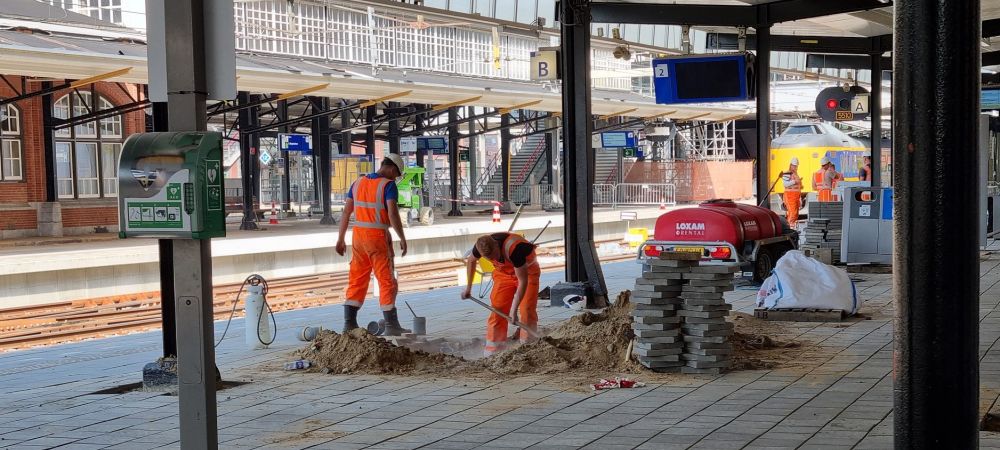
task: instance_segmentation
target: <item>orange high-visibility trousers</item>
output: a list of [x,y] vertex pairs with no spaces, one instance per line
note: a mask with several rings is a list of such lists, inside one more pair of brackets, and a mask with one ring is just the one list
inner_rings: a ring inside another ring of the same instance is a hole
[[787,209],[786,216],[789,226],[794,229],[794,228],[799,216],[799,211],[801,207],[801,191],[785,191],[783,195],[786,208]]
[[[518,308],[519,322],[535,331],[538,323],[537,307],[539,287],[540,269],[538,263],[529,263],[527,284],[524,296]],[[491,294],[491,305],[500,311],[509,315],[518,283],[517,277],[513,272],[501,271],[493,271],[494,284]],[[506,347],[508,327],[508,321],[495,313],[491,313],[487,319],[486,344],[484,350],[486,357]],[[525,330],[520,330],[519,341],[526,342],[531,337]]]
[[345,304],[352,306],[361,307],[367,295],[370,278],[373,271],[379,286],[379,302],[382,310],[387,311],[395,308],[395,302],[398,286],[393,274],[393,260],[389,250],[389,243],[386,235],[387,231],[361,228],[354,228],[352,238],[352,248],[348,283],[345,294]]
[[828,189],[820,188],[817,193],[818,195],[818,201],[823,202],[829,202],[833,201],[832,189]]

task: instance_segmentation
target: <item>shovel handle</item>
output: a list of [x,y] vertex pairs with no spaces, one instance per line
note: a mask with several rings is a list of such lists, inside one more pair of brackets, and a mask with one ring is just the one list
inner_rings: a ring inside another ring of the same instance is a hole
[[524,330],[533,337],[537,339],[542,339],[542,336],[535,331],[530,328],[523,325],[519,322],[515,321],[508,315],[500,311],[488,304],[475,297],[470,297],[470,301],[471,300],[505,319],[513,325],[519,327]]

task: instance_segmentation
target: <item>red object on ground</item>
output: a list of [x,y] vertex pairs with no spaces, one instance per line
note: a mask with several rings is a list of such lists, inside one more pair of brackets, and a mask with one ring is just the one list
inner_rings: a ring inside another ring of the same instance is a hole
[[697,207],[686,208],[668,212],[660,216],[656,221],[653,239],[660,241],[690,241],[709,242],[722,241],[732,243],[737,249],[741,249],[745,241],[763,239],[780,236],[782,232],[780,218],[773,212],[767,209],[751,205],[738,204],[728,200],[713,200],[701,204]]
[[592,385],[592,390],[599,390],[621,388],[633,388],[646,386],[645,384],[628,378],[617,377],[613,380],[605,379],[601,379],[600,382]]

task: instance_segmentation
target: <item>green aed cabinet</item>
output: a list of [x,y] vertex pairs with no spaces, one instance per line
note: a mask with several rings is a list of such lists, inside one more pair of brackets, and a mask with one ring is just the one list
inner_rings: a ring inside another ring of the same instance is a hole
[[136,134],[129,137],[123,146],[118,169],[120,238],[137,237],[187,239],[205,239],[225,236],[225,214],[222,157],[222,134],[215,132],[158,132]]

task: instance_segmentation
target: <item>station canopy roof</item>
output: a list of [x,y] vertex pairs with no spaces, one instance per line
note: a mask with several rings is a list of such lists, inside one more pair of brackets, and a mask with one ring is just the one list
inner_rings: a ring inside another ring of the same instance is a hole
[[[301,59],[239,52],[237,56],[237,89],[255,93],[280,94],[325,84],[324,88],[308,95],[364,100],[375,99],[410,91],[408,95],[392,100],[404,103],[440,105],[480,97],[467,105],[502,108],[532,103],[524,109],[561,113],[563,98],[556,87],[535,82],[523,82],[500,79],[466,77],[385,67],[374,70],[372,66],[331,61]],[[144,36],[132,30],[100,24],[84,27],[80,24],[49,20],[39,21],[0,13],[0,73],[52,79],[81,79],[128,68],[128,72],[107,80],[112,81],[147,84]],[[689,120],[720,121],[742,116],[748,110],[743,106],[703,105],[656,105],[651,98],[627,91],[593,89],[593,110],[594,115],[621,115],[631,117],[667,118],[679,121]]]

